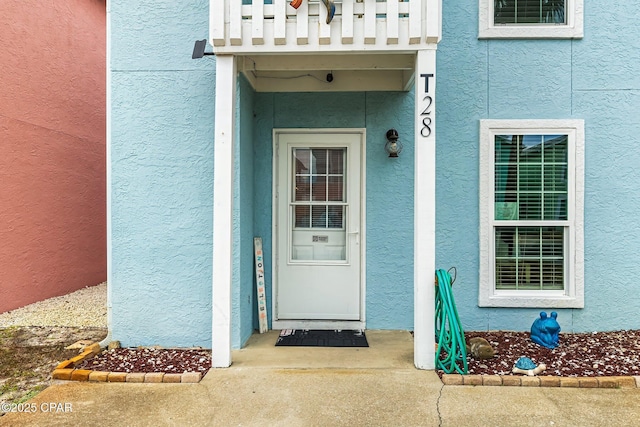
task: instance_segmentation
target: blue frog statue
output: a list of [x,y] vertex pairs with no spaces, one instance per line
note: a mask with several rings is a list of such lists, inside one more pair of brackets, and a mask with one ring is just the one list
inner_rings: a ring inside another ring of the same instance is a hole
[[533,322],[531,329],[531,340],[536,343],[544,347],[552,349],[558,346],[559,340],[559,333],[561,329],[559,324],[557,321],[557,312],[551,312],[548,318],[546,312],[541,312],[540,317]]

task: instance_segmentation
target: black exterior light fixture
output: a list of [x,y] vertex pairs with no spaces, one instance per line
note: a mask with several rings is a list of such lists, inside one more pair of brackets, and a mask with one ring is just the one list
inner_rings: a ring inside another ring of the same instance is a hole
[[198,40],[195,42],[194,49],[192,55],[192,59],[197,59],[201,58],[206,55],[216,55],[212,52],[205,52],[206,44],[207,44],[206,39],[202,39],[204,40]]
[[403,146],[399,140],[399,135],[396,129],[392,128],[387,131],[386,136],[387,141],[385,145],[385,149],[388,154],[389,152],[389,157],[396,158],[402,150]]

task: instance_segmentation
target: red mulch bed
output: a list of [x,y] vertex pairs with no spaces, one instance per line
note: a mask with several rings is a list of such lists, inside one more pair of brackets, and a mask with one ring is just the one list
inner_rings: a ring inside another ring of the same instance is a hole
[[171,373],[200,372],[204,375],[211,366],[211,351],[196,349],[168,349],[146,348],[120,348],[105,351],[94,357],[83,362],[78,368],[99,371],[132,373],[133,372],[149,373],[156,372]]
[[[536,364],[545,363],[547,368],[543,375],[571,377],[624,376],[640,376],[640,330],[588,333],[561,333],[558,347],[550,350],[531,342],[529,332],[494,331],[484,332],[465,332],[466,340],[472,337],[482,337],[489,341],[497,353],[494,358],[486,360],[477,360],[468,355],[468,374],[505,375],[512,375],[511,370],[520,356],[530,357]],[[168,373],[201,372],[205,374],[211,366],[211,350],[195,349],[124,348],[106,351],[91,359],[84,362],[79,368],[114,372],[163,372]]]
[[561,333],[558,347],[550,349],[538,345],[531,341],[529,332],[490,331],[486,332],[465,332],[465,339],[468,340],[472,337],[484,337],[498,353],[493,359],[477,360],[467,356],[469,374],[504,375],[515,375],[510,371],[520,356],[530,357],[536,364],[545,363],[547,368],[543,375],[570,377],[629,376],[640,376],[640,330],[627,330],[625,331],[585,333]]

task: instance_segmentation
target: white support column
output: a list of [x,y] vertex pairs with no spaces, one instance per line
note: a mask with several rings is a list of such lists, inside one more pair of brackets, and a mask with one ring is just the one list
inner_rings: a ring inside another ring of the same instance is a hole
[[435,310],[435,211],[436,193],[435,178],[436,160],[435,156],[436,130],[435,104],[436,74],[436,54],[435,50],[421,50],[417,52],[415,72],[415,169],[414,218],[414,364],[419,369],[435,369],[435,353],[434,346],[435,322],[434,318]]
[[215,129],[214,150],[213,223],[213,242],[212,325],[212,368],[229,367],[231,363],[231,302],[232,270],[233,190],[234,186],[233,173],[233,153],[235,126],[235,113],[237,72],[235,55],[216,55]]

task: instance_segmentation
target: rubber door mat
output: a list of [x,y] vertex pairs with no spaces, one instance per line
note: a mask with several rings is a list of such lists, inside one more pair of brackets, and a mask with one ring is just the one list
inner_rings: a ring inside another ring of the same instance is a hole
[[276,342],[275,346],[308,346],[331,347],[368,347],[368,343],[365,334],[363,330],[282,330]]

